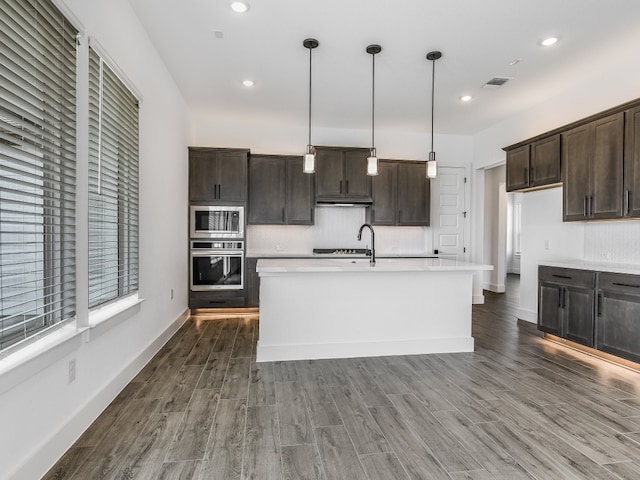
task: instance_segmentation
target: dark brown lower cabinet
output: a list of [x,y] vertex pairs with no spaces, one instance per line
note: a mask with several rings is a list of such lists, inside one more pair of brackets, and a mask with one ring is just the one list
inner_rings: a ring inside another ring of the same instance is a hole
[[539,271],[538,329],[545,332],[588,346],[594,347],[595,284],[596,278],[595,272],[583,270],[540,266]]
[[246,257],[246,276],[247,302],[246,300],[247,307],[259,307],[259,293],[260,283],[259,276],[256,270],[258,258]]
[[636,362],[640,362],[640,276],[620,274],[601,273],[598,284],[597,335],[596,347],[600,350]]
[[214,291],[189,291],[189,308],[193,309],[202,308],[238,308],[245,307],[245,295],[244,290],[218,290]]

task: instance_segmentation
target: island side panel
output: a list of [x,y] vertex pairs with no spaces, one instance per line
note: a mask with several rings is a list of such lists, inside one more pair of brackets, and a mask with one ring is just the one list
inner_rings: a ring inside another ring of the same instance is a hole
[[472,271],[370,272],[344,272],[289,272],[261,274],[260,291],[260,321],[257,360],[263,361],[436,353],[474,351],[471,330]]

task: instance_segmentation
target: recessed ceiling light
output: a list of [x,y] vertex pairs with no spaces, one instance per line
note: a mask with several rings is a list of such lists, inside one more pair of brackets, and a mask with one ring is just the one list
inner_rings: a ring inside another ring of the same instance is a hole
[[249,10],[249,6],[248,2],[244,1],[232,1],[230,5],[232,10],[235,12],[240,13],[244,13],[248,11]]
[[541,41],[540,44],[543,46],[551,46],[558,42],[559,38],[558,36],[549,36]]
[[247,79],[248,80],[245,80],[241,83],[246,87],[250,87],[254,86],[254,81]]
[[464,95],[458,98],[463,102],[468,102],[474,98],[470,95]]

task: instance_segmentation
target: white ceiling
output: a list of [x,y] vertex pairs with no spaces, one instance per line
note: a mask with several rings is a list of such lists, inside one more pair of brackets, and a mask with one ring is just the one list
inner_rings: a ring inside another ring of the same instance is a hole
[[[640,0],[250,0],[250,11],[239,15],[229,8],[230,0],[129,0],[192,110],[203,110],[232,122],[271,123],[307,126],[309,52],[301,43],[307,37],[317,38],[321,45],[313,51],[313,127],[371,129],[371,56],[364,51],[368,44],[379,43],[383,50],[376,58],[376,129],[427,132],[430,127],[431,63],[424,57],[430,50],[441,50],[444,56],[436,62],[435,133],[473,134],[524,109],[554,97],[622,59],[637,59],[640,42]],[[510,81],[498,90],[480,87],[495,76],[510,77]],[[561,39],[554,47],[542,48],[538,41],[550,34],[560,35]],[[467,105],[457,99],[464,93],[475,96]],[[240,81],[249,78],[256,83],[251,89],[244,87]]]

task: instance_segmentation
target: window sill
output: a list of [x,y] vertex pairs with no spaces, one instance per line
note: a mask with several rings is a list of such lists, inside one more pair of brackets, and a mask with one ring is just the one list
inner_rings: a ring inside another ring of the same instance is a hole
[[38,373],[78,349],[82,343],[82,333],[87,329],[78,329],[74,320],[45,335],[40,339],[22,347],[0,359],[0,395],[22,383],[32,376]]
[[145,300],[140,298],[135,294],[94,310],[89,313],[89,317],[88,328],[85,332],[85,341],[88,342],[98,338],[115,326],[130,318],[139,312],[140,304]]

